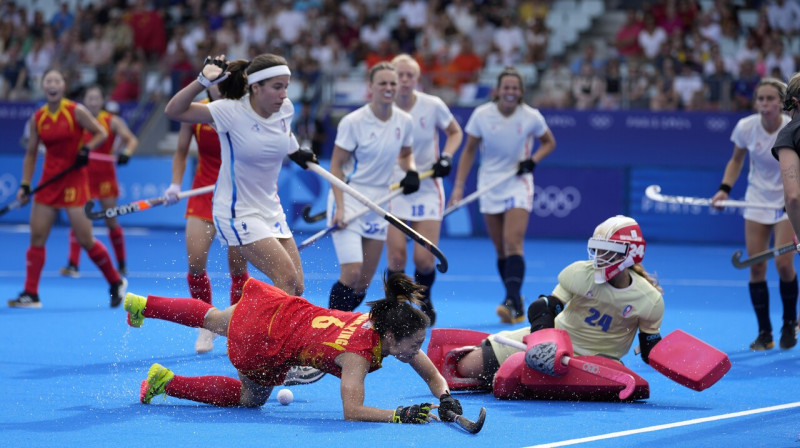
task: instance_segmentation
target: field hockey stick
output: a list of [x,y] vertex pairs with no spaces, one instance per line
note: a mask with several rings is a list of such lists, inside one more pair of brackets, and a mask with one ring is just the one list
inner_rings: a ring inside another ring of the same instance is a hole
[[440,249],[426,238],[412,229],[396,217],[371,201],[352,187],[314,162],[307,164],[309,170],[313,171],[330,182],[332,186],[336,187],[347,193],[377,214],[381,216],[388,222],[400,230],[434,255],[439,261],[436,267],[442,274],[448,271],[448,263],[446,258]]
[[471,434],[476,434],[481,431],[485,421],[486,415],[486,411],[485,407],[481,407],[477,420],[473,421],[461,415],[454,414],[451,410],[447,415],[452,416],[447,419],[457,424],[461,428]]
[[[625,386],[619,393],[620,400],[625,400],[632,394],[635,388],[635,380],[630,374],[608,367],[585,361],[565,355],[558,361],[562,364],[581,371],[606,379]],[[524,343],[509,339],[503,336],[495,335],[494,340],[502,344],[527,352],[528,348]],[[554,358],[552,362],[557,362]]]
[[89,158],[92,160],[106,162],[117,162],[118,159],[116,155],[95,152],[91,151],[93,152],[89,152]]
[[477,190],[471,194],[463,198],[455,204],[453,204],[444,211],[443,216],[446,216],[456,210],[474,201],[487,192],[492,190],[501,184],[517,175],[517,171],[507,174],[498,179],[481,189]]
[[[311,208],[311,204],[307,204],[302,211],[302,217],[306,223],[314,223],[320,221],[326,217],[326,210],[313,215],[310,214]],[[425,179],[433,175],[433,170],[429,170],[420,174],[419,178],[420,180]],[[390,190],[394,191],[401,188],[400,182],[390,185]],[[378,202],[379,205],[386,201]]]
[[733,255],[731,261],[735,268],[742,269],[768,260],[777,256],[792,252],[796,250],[796,243],[788,243],[788,244],[761,252],[751,257],[741,261],[740,259],[744,252],[738,249]]
[[[165,204],[167,201],[166,195],[154,198],[139,200],[105,209],[93,211],[94,201],[92,200],[86,203],[84,209],[86,216],[92,220],[97,220],[107,218],[112,218],[123,215],[142,211],[156,206]],[[179,200],[183,198],[212,192],[215,186],[214,184],[190,190],[179,192],[177,196]]]
[[[29,198],[49,185],[61,179],[74,170],[78,168],[78,166],[74,164],[69,167],[53,176],[46,181],[42,182],[28,194]],[[12,210],[19,209],[22,205],[21,201],[15,200],[3,207],[0,211],[0,216],[1,216]]]
[[651,185],[646,188],[645,193],[648,198],[654,201],[664,203],[685,205],[698,206],[721,207],[744,208],[752,208],[776,210],[780,210],[784,209],[784,204],[773,204],[749,202],[736,200],[721,200],[712,204],[711,199],[695,197],[664,195],[660,194],[661,188],[659,185]]

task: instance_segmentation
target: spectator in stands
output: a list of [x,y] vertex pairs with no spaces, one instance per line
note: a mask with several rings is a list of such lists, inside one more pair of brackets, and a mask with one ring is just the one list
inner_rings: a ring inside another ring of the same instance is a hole
[[670,36],[676,33],[681,33],[685,30],[683,19],[679,16],[674,2],[666,2],[664,6],[664,15],[655,23],[661,28]]
[[800,6],[796,0],[772,0],[766,4],[766,15],[769,26],[787,35],[791,35],[797,32],[800,28]]
[[597,56],[596,51],[596,46],[592,43],[586,43],[583,48],[582,55],[576,58],[571,64],[570,69],[573,75],[580,75],[583,65],[587,63],[593,68],[595,73],[601,73],[604,68],[605,61]]
[[25,61],[20,52],[21,45],[19,41],[13,41],[8,48],[4,56],[6,60],[2,67],[2,73],[3,81],[0,85],[2,89],[0,92],[0,98],[11,101],[16,101],[27,100],[30,96],[30,89]]
[[119,103],[138,100],[139,98],[141,76],[144,70],[143,65],[134,49],[130,48],[123,53],[122,57],[115,65],[113,77],[114,86],[109,97],[111,100]]
[[706,103],[706,109],[711,111],[724,110],[726,111],[731,109],[730,103],[731,103],[732,90],[734,82],[734,77],[728,69],[721,55],[717,55],[713,61],[713,72],[705,77],[704,82],[707,94]]
[[109,12],[110,21],[105,30],[104,39],[112,44],[114,55],[114,60],[121,56],[126,50],[132,46],[133,42],[133,31],[126,22],[122,20],[123,14],[120,9],[114,8]]
[[769,50],[764,61],[766,67],[767,73],[771,73],[776,67],[781,75],[776,78],[786,81],[790,78],[795,71],[795,62],[793,57],[789,53],[784,51],[784,45],[782,39],[778,38],[773,39]]
[[592,63],[588,61],[584,61],[581,66],[579,74],[572,77],[572,84],[571,88],[574,106],[578,110],[596,109],[599,100],[605,90],[605,82],[597,73]]
[[461,35],[459,43],[459,48],[458,52],[449,63],[447,70],[450,74],[451,79],[453,80],[451,86],[456,89],[460,89],[462,85],[477,83],[483,65],[483,61],[474,51],[472,40],[468,35]]
[[642,49],[639,44],[639,33],[643,30],[644,26],[640,13],[635,9],[631,8],[626,11],[626,21],[615,35],[614,44],[618,54],[620,56],[626,60],[638,58],[642,56]]
[[608,60],[605,69],[604,81],[605,88],[599,100],[598,108],[604,110],[616,110],[620,109],[622,97],[622,77],[620,67],[620,60],[617,58],[612,58]]
[[673,78],[673,89],[680,98],[679,107],[685,110],[697,110],[699,102],[698,97],[704,98],[705,95],[704,84],[699,72],[699,68],[691,61],[681,65],[679,73]]
[[399,16],[405,18],[408,24],[411,28],[419,30],[423,28],[427,22],[428,18],[428,3],[424,0],[404,0],[400,2],[398,10]]
[[504,66],[509,65],[513,65],[521,61],[525,48],[525,38],[521,28],[517,24],[515,18],[510,13],[503,17],[500,27],[495,30],[492,41],[494,45],[499,52],[499,59],[498,64]]
[[350,23],[345,15],[337,13],[327,34],[335,35],[340,42],[341,46],[350,57],[351,64],[355,65],[356,62],[362,59],[353,55],[360,43],[359,38],[359,30]]
[[377,16],[369,16],[360,30],[359,40],[370,50],[373,51],[377,50],[382,41],[389,41],[391,36],[389,31],[382,23]]
[[540,94],[535,96],[534,101],[534,107],[544,109],[548,108],[561,109],[568,107],[571,103],[571,83],[572,75],[570,71],[564,63],[563,56],[559,55],[554,55],[551,59],[548,67],[543,73],[540,84]]
[[756,61],[762,52],[759,46],[757,38],[754,33],[748,32],[742,45],[738,49],[734,57],[737,67],[737,73],[738,71],[738,66],[745,60]]
[[665,59],[661,68],[662,72],[656,74],[654,80],[655,91],[651,98],[650,106],[650,110],[655,111],[673,111],[678,109],[680,99],[674,88],[674,80],[676,75],[675,62],[671,59]]
[[[125,21],[130,25],[133,35],[133,44],[136,49],[143,51],[146,58],[151,61],[155,61],[159,60],[164,56],[166,49],[167,38],[165,30],[164,21],[160,10],[151,9],[146,0],[135,0],[133,9],[128,14]],[[211,2],[212,5],[216,3]]]
[[646,59],[653,61],[659,53],[663,44],[666,43],[668,37],[666,31],[662,28],[656,25],[655,20],[652,14],[646,14],[643,18],[644,27],[640,33],[639,32],[638,41],[640,46]]
[[66,1],[61,3],[59,11],[55,12],[49,23],[52,26],[56,36],[60,36],[65,31],[72,27],[75,22],[75,15],[69,10],[70,4]]
[[650,108],[651,96],[655,89],[653,75],[653,67],[639,62],[633,61],[628,63],[628,73],[627,82],[624,88],[626,93],[628,108],[632,110],[646,110]]
[[476,16],[474,10],[474,2],[467,0],[454,0],[445,7],[445,12],[451,20],[460,33],[464,35],[470,35],[474,30],[476,22]]
[[550,29],[546,27],[544,20],[541,18],[534,18],[525,32],[525,43],[527,47],[526,62],[538,65],[542,65],[546,63],[547,57],[547,49],[549,41]]
[[738,75],[734,80],[732,93],[734,104],[734,110],[746,111],[751,110],[753,96],[757,85],[762,77],[756,71],[755,66],[755,62],[747,59],[740,62]]
[[30,81],[30,85],[32,90],[32,97],[37,100],[43,96],[41,89],[41,80],[46,70],[52,65],[54,58],[53,50],[44,46],[44,37],[36,37],[30,50],[25,57],[25,65],[27,74]]
[[416,41],[418,33],[417,31],[409,27],[405,18],[400,17],[396,27],[390,31],[390,39],[396,43],[400,52],[402,53],[413,54],[416,52]]
[[491,49],[492,42],[494,34],[494,25],[486,19],[485,15],[479,14],[476,17],[475,27],[471,35],[475,51],[479,55],[486,60],[486,57]]
[[717,22],[713,21],[710,13],[705,12],[700,15],[700,20],[697,25],[697,29],[704,39],[715,43],[720,41],[722,30],[721,25]]
[[114,48],[112,43],[104,38],[105,28],[102,24],[96,23],[92,28],[92,37],[84,43],[82,49],[82,62],[94,68],[96,75],[96,83],[105,86],[109,83],[111,73],[113,69],[113,62],[112,60]]

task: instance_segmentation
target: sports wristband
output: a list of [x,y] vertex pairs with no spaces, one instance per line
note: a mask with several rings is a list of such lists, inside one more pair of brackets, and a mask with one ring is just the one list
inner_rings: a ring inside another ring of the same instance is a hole
[[22,183],[19,188],[21,188],[26,196],[30,196],[31,192],[30,184]]
[[800,253],[800,244],[797,244],[795,248],[798,253]]
[[730,185],[723,183],[721,183],[718,189],[719,191],[723,191],[728,194],[731,192],[732,188]]

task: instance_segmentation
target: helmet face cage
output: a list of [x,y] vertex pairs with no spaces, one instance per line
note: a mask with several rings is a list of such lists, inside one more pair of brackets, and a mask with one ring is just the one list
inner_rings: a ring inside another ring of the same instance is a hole
[[630,246],[627,242],[615,241],[597,238],[590,238],[587,247],[587,251],[595,269],[600,269],[617,264],[627,258]]

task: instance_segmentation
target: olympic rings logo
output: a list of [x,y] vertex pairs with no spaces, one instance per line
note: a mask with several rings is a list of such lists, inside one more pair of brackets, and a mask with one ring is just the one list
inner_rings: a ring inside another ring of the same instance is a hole
[[599,371],[599,367],[596,365],[588,363],[584,363],[582,367],[582,370],[588,372],[588,373],[597,374]]
[[544,188],[535,187],[534,191],[533,206],[533,212],[540,217],[545,217],[552,216],[558,218],[563,218],[567,216],[581,204],[581,195],[578,189],[572,186],[567,186],[562,189],[556,186],[548,186]]
[[589,120],[590,126],[594,129],[602,130],[607,129],[611,127],[613,123],[613,119],[610,115],[600,114],[590,115]]
[[15,195],[18,189],[17,186],[17,180],[11,173],[5,173],[0,176],[0,200],[3,201],[10,198]]
[[713,132],[723,132],[729,128],[729,123],[727,118],[721,117],[710,117],[705,120],[705,124],[708,129]]

